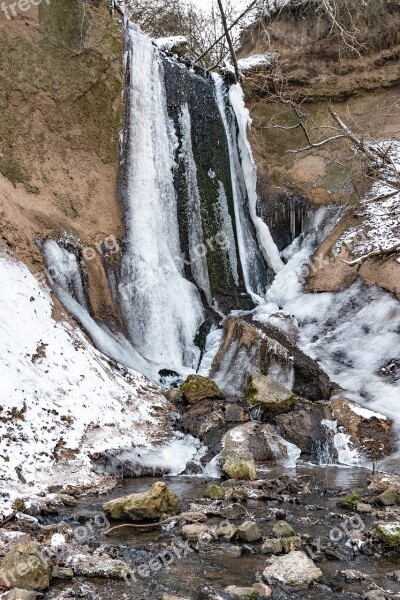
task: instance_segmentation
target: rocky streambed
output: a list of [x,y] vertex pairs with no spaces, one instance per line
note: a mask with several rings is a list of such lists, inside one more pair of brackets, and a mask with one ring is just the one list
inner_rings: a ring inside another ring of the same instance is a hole
[[265,470],[256,481],[218,480],[195,476],[126,479],[108,493],[83,495],[54,495],[43,498],[40,505],[20,506],[14,517],[0,528],[0,541],[3,558],[1,571],[2,583],[8,577],[11,587],[25,588],[26,592],[4,592],[3,598],[35,599],[88,598],[92,599],[165,598],[215,599],[220,598],[327,599],[339,597],[349,600],[380,600],[400,597],[400,480],[395,476],[372,475],[367,470],[332,467],[326,468],[303,463],[294,472],[277,468]]

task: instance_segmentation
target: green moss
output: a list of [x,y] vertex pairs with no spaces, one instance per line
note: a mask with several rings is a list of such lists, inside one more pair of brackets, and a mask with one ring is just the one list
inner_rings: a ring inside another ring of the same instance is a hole
[[11,156],[7,156],[0,159],[0,172],[8,179],[12,182],[15,188],[17,183],[24,183],[29,180],[29,178],[25,170],[19,163],[16,159]]
[[78,216],[78,212],[75,207],[72,199],[69,194],[55,194],[55,200],[57,205],[64,214],[70,218],[74,219]]
[[232,450],[230,451],[224,451],[222,458],[222,470],[229,478],[239,480],[255,480],[257,476],[256,473],[256,467],[254,459],[251,454]]
[[341,503],[355,506],[361,501],[361,497],[355,492],[351,492],[343,498],[341,499]]
[[209,498],[215,500],[219,500],[224,499],[226,495],[226,491],[221,487],[217,485],[209,485],[206,489],[204,493],[204,497]]

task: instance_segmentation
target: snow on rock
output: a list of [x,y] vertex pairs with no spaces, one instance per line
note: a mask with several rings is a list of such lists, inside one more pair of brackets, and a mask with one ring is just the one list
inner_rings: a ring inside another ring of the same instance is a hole
[[183,36],[173,36],[169,37],[165,37],[159,38],[154,40],[155,43],[161,51],[166,51],[173,52],[177,49],[187,46],[187,38]]
[[264,54],[254,54],[242,59],[239,59],[238,62],[239,69],[242,73],[246,73],[252,71],[264,70],[271,67],[275,64],[277,53],[266,53]]
[[353,255],[358,257],[381,248],[389,248],[400,242],[400,193],[390,186],[396,172],[400,177],[400,141],[392,140],[384,140],[373,145],[383,154],[387,154],[390,163],[388,169],[383,165],[377,165],[388,182],[376,181],[361,203],[361,208],[357,216],[363,217],[363,227],[356,227],[346,231],[337,242],[335,249],[338,253],[343,245],[350,247]]
[[25,490],[31,493],[45,488],[50,484],[91,485],[96,479],[89,456],[105,448],[148,447],[164,438],[167,427],[164,421],[156,418],[155,411],[166,413],[166,399],[142,376],[125,368],[125,376],[111,365],[110,361],[93,347],[79,329],[75,328],[67,321],[57,321],[52,316],[53,306],[50,294],[35,278],[25,266],[12,260],[4,255],[0,255],[0,394],[0,502],[13,500],[15,494]]

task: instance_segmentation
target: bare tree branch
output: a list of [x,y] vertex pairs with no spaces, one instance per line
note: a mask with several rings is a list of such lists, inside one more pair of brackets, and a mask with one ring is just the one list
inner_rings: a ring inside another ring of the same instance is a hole
[[359,269],[363,265],[365,261],[371,258],[390,255],[395,253],[400,250],[400,241],[393,246],[389,248],[385,249],[380,248],[379,250],[376,250],[369,253],[351,261],[347,261],[343,259],[341,259],[344,263],[350,266],[357,266]]

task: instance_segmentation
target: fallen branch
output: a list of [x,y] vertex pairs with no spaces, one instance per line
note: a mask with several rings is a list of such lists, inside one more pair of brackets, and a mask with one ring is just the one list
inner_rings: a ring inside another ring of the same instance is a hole
[[106,536],[116,531],[127,528],[131,529],[140,530],[149,530],[156,529],[165,525],[173,521],[179,520],[179,517],[171,517],[159,522],[154,523],[142,524],[122,524],[111,528],[105,531],[104,534]]
[[359,269],[365,261],[371,258],[390,255],[395,253],[400,250],[400,241],[393,246],[389,248],[385,249],[381,248],[378,250],[371,252],[356,259],[351,261],[346,261],[348,260],[341,259],[344,263],[350,266],[357,266]]
[[11,521],[16,517],[17,513],[17,511],[13,511],[13,513],[4,519],[0,524],[0,528],[1,528],[5,525]]

